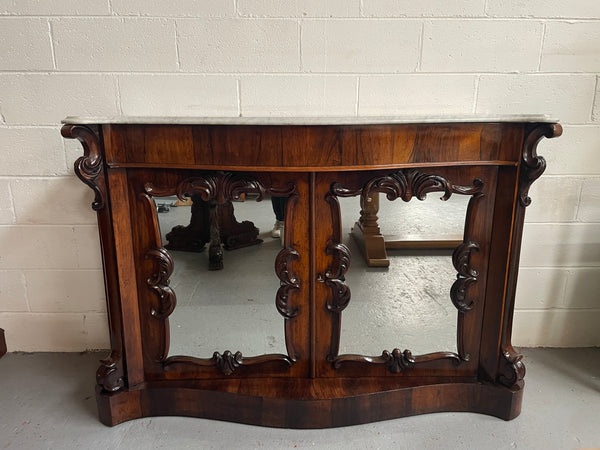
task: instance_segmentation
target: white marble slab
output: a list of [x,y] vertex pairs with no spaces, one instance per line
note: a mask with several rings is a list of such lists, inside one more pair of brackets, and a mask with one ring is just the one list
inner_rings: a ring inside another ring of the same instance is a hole
[[330,116],[308,117],[207,117],[155,116],[124,116],[102,117],[90,117],[68,116],[61,123],[74,125],[107,124],[145,124],[168,125],[360,125],[393,124],[446,123],[456,123],[525,122],[530,123],[537,122],[554,123],[559,121],[545,115],[515,115],[493,116],[471,115],[441,115],[435,116],[430,115],[426,116],[378,116],[348,117]]

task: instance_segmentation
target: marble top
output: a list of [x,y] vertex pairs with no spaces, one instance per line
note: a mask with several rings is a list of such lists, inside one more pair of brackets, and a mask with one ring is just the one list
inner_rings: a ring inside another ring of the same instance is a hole
[[361,125],[439,123],[459,123],[524,122],[531,123],[535,122],[554,123],[559,121],[545,115],[524,115],[502,115],[498,116],[466,115],[382,116],[351,116],[343,117],[337,116],[291,117],[193,117],[171,116],[124,116],[102,117],[68,116],[61,123],[75,125],[108,124],[135,124],[170,125]]

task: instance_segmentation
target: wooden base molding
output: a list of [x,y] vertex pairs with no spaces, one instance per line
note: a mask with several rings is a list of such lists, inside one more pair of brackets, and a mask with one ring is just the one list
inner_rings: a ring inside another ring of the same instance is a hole
[[[133,419],[154,416],[184,416],[229,421],[252,425],[297,429],[315,429],[348,426],[436,412],[470,412],[491,415],[507,421],[519,416],[523,390],[483,383],[460,383],[436,384],[392,389],[375,382],[372,392],[353,393],[351,388],[341,389],[338,382],[335,386],[323,386],[318,381],[299,383],[294,380],[262,380],[269,385],[276,384],[278,389],[272,391],[269,396],[256,395],[252,385],[246,387],[244,382],[238,383],[234,392],[217,390],[208,385],[207,389],[178,387],[154,387],[111,394],[97,390],[97,401],[101,423],[111,426]],[[290,391],[299,394],[304,391],[307,397],[289,398]],[[356,380],[348,380],[349,387]],[[318,392],[318,396],[308,394]]]

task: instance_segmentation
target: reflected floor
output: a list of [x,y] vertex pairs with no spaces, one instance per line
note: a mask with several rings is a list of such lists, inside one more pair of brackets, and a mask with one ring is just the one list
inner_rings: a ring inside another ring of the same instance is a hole
[[[265,241],[260,245],[224,252],[224,271],[208,271],[208,252],[195,253],[171,251],[176,265],[170,282],[177,296],[177,306],[170,317],[171,341],[169,355],[186,355],[210,357],[214,351],[240,351],[246,356],[268,353],[286,353],[283,320],[275,308],[275,294],[280,284],[274,272],[274,260],[281,247],[280,240],[271,238],[270,232],[275,220],[269,198],[259,203],[252,199],[234,204],[237,221],[251,220],[260,231],[259,238]],[[407,348],[415,354],[444,350],[456,351],[456,310],[449,299],[449,289],[457,274],[452,267],[450,252],[389,250],[390,269],[369,268],[348,233],[359,216],[359,198],[342,198],[341,202],[344,243],[349,246],[353,257],[346,279],[352,293],[350,304],[343,313],[340,353],[358,353],[377,355],[384,349]],[[432,201],[404,203],[400,201],[390,202],[381,197],[380,225],[384,234],[418,234],[431,236],[440,231],[462,234],[467,199],[453,197],[441,207],[434,194]],[[190,206],[179,206],[159,215],[163,237],[174,226],[189,223]],[[159,199],[158,203],[171,203],[171,199]]]

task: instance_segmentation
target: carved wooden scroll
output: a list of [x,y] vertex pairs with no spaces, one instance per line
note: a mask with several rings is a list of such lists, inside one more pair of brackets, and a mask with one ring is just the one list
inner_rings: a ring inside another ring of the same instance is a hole
[[150,314],[159,319],[166,319],[174,310],[176,303],[176,298],[175,294],[169,285],[170,283],[169,278],[173,271],[173,260],[168,251],[161,247],[149,250],[146,254],[146,258],[152,259],[155,264],[155,271],[147,280],[147,285],[157,294],[159,301],[158,308],[152,309]]
[[97,211],[105,207],[106,201],[106,182],[104,178],[104,163],[102,155],[100,139],[98,129],[89,126],[77,125],[64,125],[61,130],[62,136],[66,138],[73,138],[79,140],[84,150],[84,155],[76,160],[74,166],[75,174],[87,185],[95,192],[95,198],[91,208]]
[[519,179],[519,201],[522,206],[526,207],[530,205],[531,199],[528,195],[529,189],[533,182],[539,178],[545,170],[546,166],[545,158],[537,155],[537,145],[543,137],[550,138],[557,137],[562,134],[562,128],[560,124],[554,123],[555,124],[545,123],[536,126],[526,137],[523,148]]

